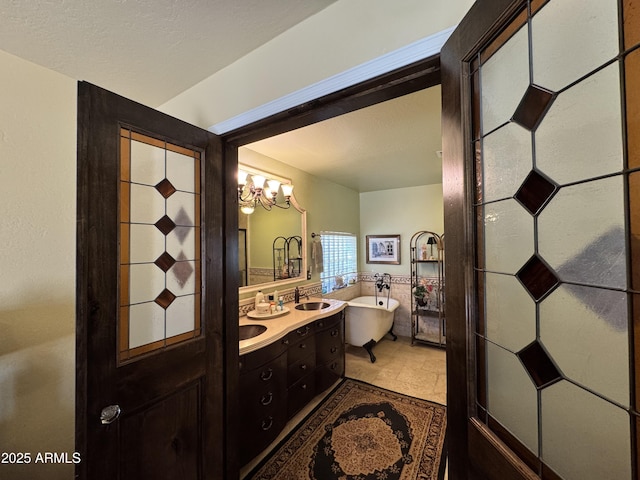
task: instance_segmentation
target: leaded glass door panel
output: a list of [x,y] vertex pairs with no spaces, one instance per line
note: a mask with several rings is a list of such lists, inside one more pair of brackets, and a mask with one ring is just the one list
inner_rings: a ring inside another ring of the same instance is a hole
[[[445,164],[445,231],[459,239],[455,247],[449,240],[449,251],[467,259],[468,263],[447,274],[449,335],[459,340],[450,349],[450,393],[466,389],[462,400],[449,399],[450,408],[466,419],[451,427],[468,454],[459,459],[483,478],[637,479],[636,427],[638,412],[635,390],[635,324],[639,283],[637,277],[640,214],[638,196],[639,51],[639,4],[636,0],[530,1],[477,2],[443,51],[443,121]],[[467,467],[456,468],[454,452],[450,465],[454,478]]]

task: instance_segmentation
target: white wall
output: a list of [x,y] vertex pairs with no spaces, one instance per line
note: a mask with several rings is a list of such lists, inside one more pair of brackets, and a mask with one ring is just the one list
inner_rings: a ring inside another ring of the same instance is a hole
[[[208,78],[158,108],[162,111],[196,125],[206,128],[292,93],[456,25],[473,4],[473,0],[340,0],[255,50],[238,61]],[[215,56],[215,45],[211,53]]]
[[[422,230],[428,230],[442,235],[444,228],[442,184],[360,193],[360,229],[361,239],[359,247],[359,256],[360,272],[384,272],[397,275],[410,275],[410,239],[415,232]],[[366,264],[366,235],[385,235],[387,234],[401,234],[401,265],[375,264]]]
[[[72,79],[42,68],[0,51],[0,190],[1,194],[0,209],[0,324],[0,452],[74,452],[75,369],[75,291],[76,109],[76,82]],[[0,465],[0,477],[14,480],[25,478],[67,479],[73,477],[73,467],[66,465]]]

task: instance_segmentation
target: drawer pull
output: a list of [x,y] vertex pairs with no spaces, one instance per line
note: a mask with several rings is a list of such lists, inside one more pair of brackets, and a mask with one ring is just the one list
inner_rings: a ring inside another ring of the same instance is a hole
[[286,345],[290,345],[288,344],[290,343],[288,339],[284,339],[282,342],[282,344]]
[[263,381],[267,381],[271,379],[273,375],[273,371],[270,367],[269,369],[260,373],[260,377]]
[[271,392],[266,393],[268,394],[263,395],[260,401],[261,405],[266,406],[267,406],[272,403],[273,399],[273,393]]
[[338,349],[339,348],[334,346],[332,347],[331,347],[330,351],[332,354],[336,352]]
[[303,370],[306,370],[307,369],[307,365],[305,364],[303,364],[299,367]]
[[263,420],[262,419],[261,426],[262,430],[265,431],[269,430],[273,425],[273,417],[269,416],[267,419]]
[[324,326],[324,322],[320,321],[319,321],[317,325],[318,325],[318,327],[322,328]]
[[337,363],[335,361],[332,365],[331,363],[330,369],[332,370],[336,370],[337,367]]
[[298,335],[303,336],[309,333],[310,329],[307,325],[304,330],[300,329],[297,329],[296,332]]
[[308,348],[306,347],[308,346],[304,343],[301,343],[299,346],[299,348],[304,349]]
[[301,387],[304,391],[305,390],[308,388],[307,385],[308,384],[305,384],[301,385]]
[[339,332],[336,328],[336,330],[331,331],[331,336],[334,337],[338,335],[339,333]]

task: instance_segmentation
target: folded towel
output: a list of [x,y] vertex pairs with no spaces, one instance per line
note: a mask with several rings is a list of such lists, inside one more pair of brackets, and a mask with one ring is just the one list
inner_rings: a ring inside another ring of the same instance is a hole
[[314,268],[317,273],[323,273],[323,256],[322,245],[320,240],[314,240],[312,243],[312,250],[311,255],[313,263]]

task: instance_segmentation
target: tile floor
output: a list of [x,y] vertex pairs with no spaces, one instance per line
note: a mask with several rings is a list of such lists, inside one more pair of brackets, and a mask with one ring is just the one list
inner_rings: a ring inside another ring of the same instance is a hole
[[352,378],[361,380],[390,390],[439,403],[446,405],[446,358],[444,349],[421,344],[411,345],[410,339],[406,337],[399,337],[395,342],[386,336],[373,350],[376,359],[376,363],[371,363],[368,353],[361,347],[346,346],[346,376]]
[[[410,338],[400,337],[395,341],[386,336],[373,350],[377,362],[371,363],[368,353],[361,347],[346,346],[346,376],[364,381],[390,390],[439,403],[446,404],[446,358],[444,349],[421,344],[411,345]],[[290,420],[281,434],[263,453],[241,469],[240,478],[248,480],[247,475],[260,460],[288,434],[324,398],[324,394],[317,397],[291,420]],[[448,478],[447,472],[444,479]]]

